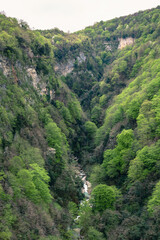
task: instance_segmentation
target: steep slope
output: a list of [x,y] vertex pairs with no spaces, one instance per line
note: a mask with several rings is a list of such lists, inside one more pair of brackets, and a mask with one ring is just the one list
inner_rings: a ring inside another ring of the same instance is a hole
[[[104,22],[102,21],[81,31],[71,34],[64,33],[58,29],[31,31],[24,21],[19,22],[15,19],[0,15],[0,151],[0,239],[78,239],[75,229],[80,230],[80,236],[87,240],[100,239],[159,239],[160,191],[160,139],[160,89],[160,78],[159,74],[160,64],[160,7]],[[81,191],[82,183],[77,173],[78,162],[84,168],[91,182],[93,189],[90,200],[79,204],[84,197]],[[78,221],[73,220],[78,216]]]
[[82,197],[81,188],[82,184],[80,179],[76,174],[74,168],[75,162],[74,152],[78,151],[83,141],[79,138],[80,132],[83,139],[83,132],[82,128],[84,120],[84,115],[80,105],[75,96],[61,80],[56,78],[53,68],[54,62],[53,50],[50,42],[38,33],[33,33],[24,22],[18,23],[16,19],[7,18],[3,15],[0,16],[1,26],[1,33],[0,37],[1,47],[0,67],[1,71],[0,80],[0,153],[1,179],[0,195],[1,212],[0,239],[37,239],[52,235],[56,239],[60,239],[60,235],[67,239],[67,231],[68,227],[71,223],[71,216],[68,209],[68,203],[74,201],[77,205]]
[[[105,239],[158,239],[160,235],[159,228],[159,210],[160,202],[159,191],[160,193],[159,182],[160,178],[159,171],[160,156],[159,139],[160,138],[159,131],[160,122],[159,113],[160,81],[159,72],[160,66],[159,55],[160,51],[159,46],[159,27],[160,21],[159,8],[147,11],[124,18],[114,20],[117,24],[113,33],[115,40],[119,37],[120,43],[117,51],[114,52],[114,58],[111,64],[105,68],[101,83],[103,95],[98,96],[97,106],[108,106],[105,114],[104,123],[97,131],[95,139],[97,146],[93,155],[92,161],[101,163],[103,164],[94,166],[92,173],[90,177],[93,186],[97,186],[93,189],[92,200],[92,212],[88,218],[89,226],[86,228],[84,223],[81,223],[84,230],[83,235],[87,236],[94,232],[93,225],[98,232],[103,232]],[[107,185],[112,186],[115,198],[114,202],[109,206],[106,201],[107,197],[102,200],[107,190]],[[96,29],[98,32],[100,26],[108,25],[106,23],[98,23],[92,32]],[[127,42],[130,41],[128,46],[122,45]],[[122,193],[117,194],[117,189]],[[118,37],[119,29],[121,34]],[[125,42],[122,38],[125,37]],[[103,29],[101,33],[103,36]]]
[[[86,217],[89,207],[81,210],[82,215],[80,221],[82,232],[86,239],[97,234],[97,239],[101,239],[102,236],[96,231],[103,232],[106,239],[157,239],[160,233],[157,229],[159,225],[158,217],[159,215],[159,156],[160,152],[159,143],[159,91],[160,87],[159,76],[159,26],[160,22],[159,7],[155,9],[145,11],[133,15],[95,24],[93,27],[88,27],[83,31],[77,32],[78,36],[84,35],[88,36],[91,49],[84,63],[76,65],[68,75],[63,78],[68,85],[78,96],[81,103],[89,118],[100,128],[97,131],[94,125],[86,126],[89,141],[85,143],[87,151],[83,151],[84,157],[81,162],[89,172],[93,164],[101,163],[103,164],[94,166],[90,177],[93,186],[97,186],[95,193],[93,189],[92,201],[95,202],[95,211],[90,211]],[[97,203],[96,194],[104,193],[101,184],[114,185],[121,191],[121,193],[112,207],[97,208]],[[87,85],[95,76],[94,84],[89,86]],[[111,212],[110,208],[116,210]],[[100,183],[99,192],[98,187]],[[101,217],[99,220],[99,213]]]

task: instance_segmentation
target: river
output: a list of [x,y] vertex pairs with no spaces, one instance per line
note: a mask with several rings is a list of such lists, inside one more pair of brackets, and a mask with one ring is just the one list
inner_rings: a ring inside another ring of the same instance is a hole
[[91,190],[91,183],[87,180],[85,179],[87,178],[85,173],[81,168],[79,164],[77,170],[77,172],[76,170],[78,176],[80,177],[83,183],[83,186],[81,190],[83,194],[84,194],[86,199],[89,199],[90,198]]
[[[83,183],[83,186],[81,190],[84,195],[85,195],[85,199],[84,200],[82,200],[80,204],[83,204],[83,201],[87,200],[86,199],[88,200],[90,199],[91,189],[91,183],[86,179],[87,177],[84,171],[82,170],[80,165],[79,164],[76,168],[76,172],[77,176],[79,176],[81,179]],[[80,233],[81,229],[78,227],[76,228],[74,228],[74,238],[73,238],[74,240],[83,239],[83,237],[82,239]],[[77,216],[74,220],[75,223],[77,223],[77,222],[80,217],[81,216]]]

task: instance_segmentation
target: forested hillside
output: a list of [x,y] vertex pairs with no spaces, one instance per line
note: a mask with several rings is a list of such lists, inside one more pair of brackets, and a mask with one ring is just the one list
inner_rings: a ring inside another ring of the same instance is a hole
[[[65,33],[57,28],[49,30],[31,30],[25,22],[0,14],[0,182],[0,239],[5,240],[15,239],[66,240],[76,239],[95,240],[155,240],[160,239],[160,73],[160,7],[104,22],[102,21],[75,33]],[[92,192],[88,201],[82,192],[83,183],[78,173],[79,167],[83,169],[92,185]]]

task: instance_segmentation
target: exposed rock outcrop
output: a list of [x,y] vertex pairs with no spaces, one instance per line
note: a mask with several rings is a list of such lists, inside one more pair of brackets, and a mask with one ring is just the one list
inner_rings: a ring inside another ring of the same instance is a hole
[[51,89],[49,93],[50,97],[50,100],[53,100],[55,97],[55,92],[53,88],[52,91]]
[[36,70],[33,68],[28,68],[27,71],[28,76],[32,78],[33,87],[37,90],[38,90],[38,91],[41,96],[45,95],[49,95],[50,96],[50,100],[53,100],[55,96],[55,92],[54,89],[49,90],[48,91],[46,82],[43,82],[39,77],[37,74]]
[[28,57],[32,59],[34,56],[34,55],[31,49],[29,48],[25,49],[27,50],[27,53]]
[[7,58],[0,56],[0,69],[6,77],[11,77],[9,78],[14,79],[14,83],[17,84],[19,81],[17,75],[17,73],[15,67],[20,68],[18,61],[15,65],[15,66],[8,61]]
[[10,75],[11,73],[11,64],[10,66],[8,62],[5,58],[1,57],[0,58],[0,71],[1,69],[3,73],[6,77]]
[[107,42],[104,42],[105,48],[107,51],[112,51],[112,48],[111,43]]
[[80,64],[86,60],[86,57],[83,52],[80,52],[80,53],[76,60],[74,59],[70,59],[65,63],[57,63],[54,68],[55,71],[61,75],[67,76],[66,75],[73,71],[74,68],[74,64],[77,59],[78,63],[79,64]]
[[35,87],[37,90],[37,84],[38,84],[40,80],[35,69],[33,68],[28,68],[27,70],[28,76],[32,78],[33,82],[34,89]]
[[86,57],[83,52],[80,52],[79,56],[77,58],[79,64],[80,64],[86,60]]
[[63,63],[57,64],[55,65],[54,70],[58,73],[65,76],[69,73],[73,71],[75,60],[71,60],[71,59],[66,62],[68,63]]
[[120,38],[119,40],[119,44],[118,49],[122,49],[129,45],[133,45],[135,40],[134,38],[130,37],[126,38]]
[[53,155],[53,157],[56,153],[56,149],[54,148],[48,147],[47,150],[47,155]]

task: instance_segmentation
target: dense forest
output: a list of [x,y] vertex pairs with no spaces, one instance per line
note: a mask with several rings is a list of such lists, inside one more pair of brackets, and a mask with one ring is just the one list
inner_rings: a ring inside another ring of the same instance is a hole
[[[139,12],[132,15],[99,22],[80,31],[70,34],[56,28],[49,30],[31,30],[26,22],[8,17],[3,13],[0,14],[0,180],[0,240],[75,240],[79,239],[92,240],[155,240],[160,239],[160,7]],[[82,168],[93,187],[90,196],[86,197],[82,190],[83,182],[78,170]]]

